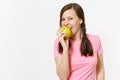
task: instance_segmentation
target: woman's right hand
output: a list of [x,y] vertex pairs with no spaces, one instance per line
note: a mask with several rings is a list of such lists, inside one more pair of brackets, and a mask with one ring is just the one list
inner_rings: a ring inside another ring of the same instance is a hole
[[59,29],[57,33],[58,38],[63,48],[63,50],[66,49],[70,48],[69,47],[69,39],[65,39],[66,33],[60,29]]

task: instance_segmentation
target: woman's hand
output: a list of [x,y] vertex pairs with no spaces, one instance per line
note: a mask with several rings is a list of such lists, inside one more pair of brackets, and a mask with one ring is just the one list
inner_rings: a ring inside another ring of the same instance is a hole
[[63,50],[66,49],[70,48],[69,47],[69,39],[65,39],[66,33],[60,29],[59,29],[57,33],[58,38],[63,48]]

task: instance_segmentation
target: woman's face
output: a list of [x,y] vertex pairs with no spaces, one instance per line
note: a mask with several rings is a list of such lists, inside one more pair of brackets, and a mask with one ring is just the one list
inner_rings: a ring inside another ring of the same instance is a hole
[[82,22],[81,18],[80,20],[79,18],[74,10],[75,9],[70,9],[66,10],[63,14],[61,20],[62,18],[61,23],[61,25],[64,26],[68,26],[71,30],[73,35],[74,35],[78,32],[80,31],[80,25]]

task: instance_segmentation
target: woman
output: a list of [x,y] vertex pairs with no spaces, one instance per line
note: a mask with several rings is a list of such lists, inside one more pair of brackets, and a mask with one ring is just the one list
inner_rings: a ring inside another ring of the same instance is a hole
[[104,71],[103,56],[103,52],[101,43],[99,37],[95,35],[87,34],[86,31],[85,21],[84,14],[82,7],[79,4],[75,3],[70,3],[66,5],[62,8],[62,9],[60,13],[60,26],[67,26],[71,29],[72,33],[72,35],[69,39],[65,39],[66,33],[60,29],[58,30],[57,35],[58,38],[55,40],[54,49],[54,54],[56,65],[56,71],[58,76],[60,80],[104,80]]

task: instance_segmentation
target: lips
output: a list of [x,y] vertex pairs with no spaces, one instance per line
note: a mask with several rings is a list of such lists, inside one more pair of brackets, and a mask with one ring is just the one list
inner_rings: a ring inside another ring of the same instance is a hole
[[72,27],[69,28],[72,29]]
[[72,27],[68,27],[72,30],[74,28]]
[[71,29],[72,29],[72,26],[67,26]]

